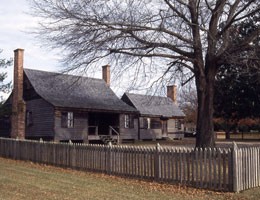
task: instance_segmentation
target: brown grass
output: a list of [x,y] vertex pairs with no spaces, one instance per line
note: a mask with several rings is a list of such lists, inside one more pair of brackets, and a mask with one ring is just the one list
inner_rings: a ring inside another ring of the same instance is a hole
[[85,172],[81,172],[68,169],[64,169],[48,166],[35,164],[28,162],[16,161],[0,158],[0,199],[8,200],[31,199],[76,199],[111,199],[115,200],[128,199],[178,199],[182,200],[199,199],[260,199],[260,188],[250,190],[240,194],[225,193],[221,193],[184,187],[180,187],[175,185],[169,185],[130,179],[126,179],[100,174]]

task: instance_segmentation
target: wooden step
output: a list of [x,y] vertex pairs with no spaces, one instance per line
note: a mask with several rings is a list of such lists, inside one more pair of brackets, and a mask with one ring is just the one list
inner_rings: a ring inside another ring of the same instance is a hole
[[107,145],[108,143],[109,145],[109,141],[110,142],[115,145],[116,143],[117,145],[117,143],[116,139],[114,139],[109,135],[102,135],[101,134],[100,139],[103,143]]

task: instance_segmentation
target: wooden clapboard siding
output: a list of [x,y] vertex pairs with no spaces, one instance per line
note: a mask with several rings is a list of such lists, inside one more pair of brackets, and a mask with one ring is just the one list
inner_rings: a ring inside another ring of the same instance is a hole
[[158,139],[162,139],[162,130],[160,129],[140,129],[140,137],[141,141],[142,139],[144,140],[148,139],[152,140],[151,139],[155,140]]
[[66,111],[72,111],[73,113],[74,120],[74,124],[73,128],[65,128],[61,126],[61,112],[63,111],[57,110],[55,112],[55,126],[54,128],[55,132],[55,136],[54,140],[56,141],[67,140],[78,140],[87,141],[88,129],[88,113],[86,112],[80,112],[78,111],[76,112],[72,110],[68,109],[63,109]]
[[54,134],[54,107],[50,104],[41,98],[39,99],[28,100],[26,103],[26,110],[27,112],[31,112],[32,116],[32,124],[28,126],[26,124],[26,132],[25,134],[26,138],[33,138],[48,137],[53,138]]
[[236,148],[209,148],[205,149],[183,148],[178,148],[155,146],[157,147],[117,146],[91,145],[85,144],[58,143],[8,139],[0,138],[0,156],[13,159],[24,160],[62,167],[67,167],[75,169],[92,171],[125,177],[138,178],[162,182],[175,183],[200,188],[210,189],[220,191],[232,191],[236,192],[251,188],[260,186],[260,147]]
[[134,140],[138,140],[138,119],[134,114],[133,118],[134,116],[133,123],[133,127],[127,128],[125,128],[125,114],[120,114],[119,117],[119,128],[120,138],[121,142],[123,140],[130,140],[128,139]]

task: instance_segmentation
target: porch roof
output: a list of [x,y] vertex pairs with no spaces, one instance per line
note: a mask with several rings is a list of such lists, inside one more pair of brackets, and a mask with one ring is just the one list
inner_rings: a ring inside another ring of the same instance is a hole
[[129,93],[125,93],[122,98],[122,100],[129,104],[133,106],[139,111],[141,115],[146,116],[150,116],[167,117],[172,118],[176,117],[177,118],[181,118],[185,116],[183,112],[180,109],[170,98],[166,97],[154,96],[144,95]]
[[57,73],[28,69],[24,69],[25,74],[38,95],[54,106],[58,107],[75,108],[92,109],[106,111],[129,112],[137,112],[137,110],[128,105],[119,99],[109,86],[105,82],[103,79],[98,79]]

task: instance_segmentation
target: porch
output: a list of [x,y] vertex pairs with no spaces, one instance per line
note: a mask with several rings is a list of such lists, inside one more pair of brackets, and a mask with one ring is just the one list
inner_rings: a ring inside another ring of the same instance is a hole
[[120,128],[119,130],[120,124],[120,115],[115,113],[89,113],[88,137],[88,141],[102,141],[105,143],[111,142],[114,143],[119,143],[120,139]]

